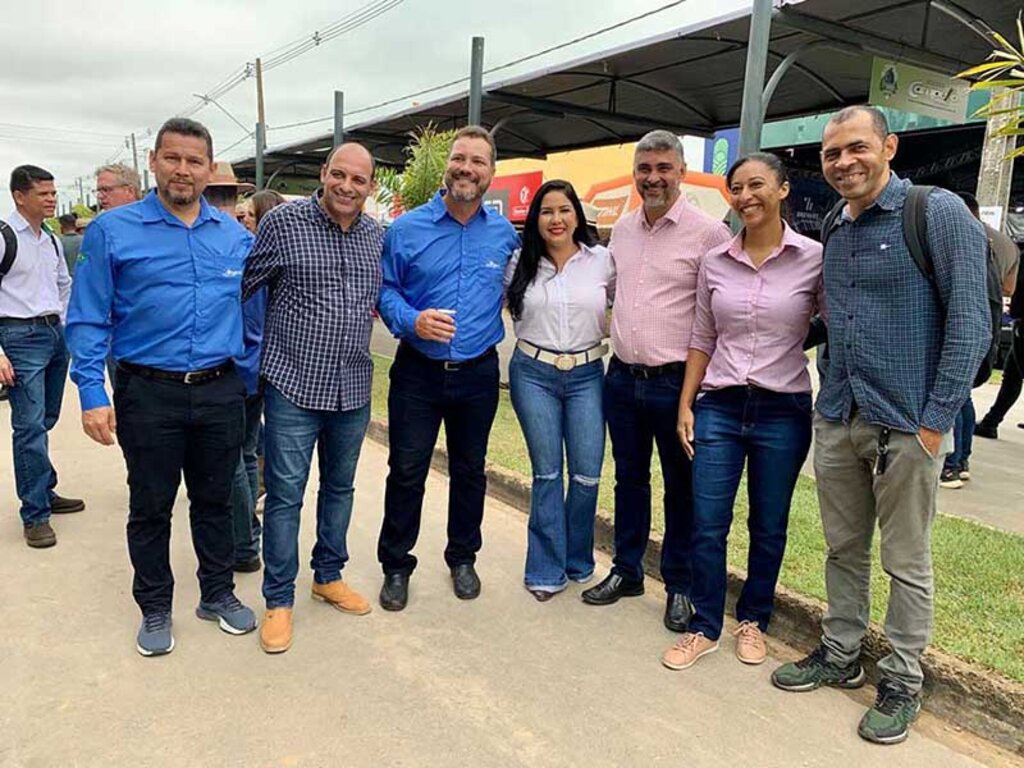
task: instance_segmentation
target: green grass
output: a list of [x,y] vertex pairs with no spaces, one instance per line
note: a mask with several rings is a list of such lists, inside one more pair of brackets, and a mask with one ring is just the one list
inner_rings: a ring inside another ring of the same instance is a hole
[[[934,645],[963,659],[989,667],[1014,680],[1024,683],[1024,537],[994,530],[963,519],[940,515],[934,525],[933,546],[936,586]],[[796,489],[790,515],[789,538],[780,581],[794,591],[825,600],[824,573],[825,542],[821,528],[814,480],[802,476]],[[531,474],[525,443],[507,394],[503,389],[491,435],[488,462],[527,477]],[[741,486],[735,508],[735,516],[729,543],[729,563],[746,569],[747,526],[746,488]],[[872,620],[883,622],[888,592],[888,580],[880,566],[876,536],[873,555]],[[386,418],[389,358],[376,357],[372,410],[374,418]],[[599,500],[600,515],[610,516],[613,505],[613,468],[610,447],[606,450]],[[664,531],[660,507],[662,480],[657,460],[652,465],[652,487],[654,526],[659,533]]]

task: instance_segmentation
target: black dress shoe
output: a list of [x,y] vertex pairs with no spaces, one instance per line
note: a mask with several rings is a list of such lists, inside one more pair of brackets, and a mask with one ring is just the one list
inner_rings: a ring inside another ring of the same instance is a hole
[[664,618],[664,624],[670,631],[682,633],[688,630],[689,623],[695,612],[693,605],[685,594],[668,593]]
[[379,596],[379,601],[382,608],[389,611],[401,611],[406,607],[408,599],[408,593],[409,575],[401,573],[386,574]]
[[65,498],[55,494],[51,499],[50,506],[52,514],[63,514],[79,512],[85,510],[85,503],[82,499]]
[[973,436],[989,439],[998,439],[998,427],[982,420],[975,424],[973,432]]
[[545,602],[554,597],[555,593],[548,591],[536,589],[529,589],[530,594],[539,602]]
[[451,568],[451,574],[454,592],[457,597],[465,600],[474,599],[480,595],[481,585],[479,578],[476,573],[473,564],[461,564]]
[[615,573],[611,573],[599,584],[582,592],[581,597],[584,602],[593,605],[607,605],[615,603],[622,597],[631,597],[644,595],[644,583],[629,581]]
[[236,562],[233,566],[233,572],[248,573],[258,572],[261,568],[261,558],[257,556],[249,560]]

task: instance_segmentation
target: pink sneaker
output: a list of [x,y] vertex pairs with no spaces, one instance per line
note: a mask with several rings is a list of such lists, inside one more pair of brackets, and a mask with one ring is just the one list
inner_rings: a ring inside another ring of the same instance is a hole
[[663,665],[674,670],[682,670],[691,667],[703,656],[717,650],[719,646],[718,641],[709,640],[701,633],[686,632],[682,634],[677,642],[664,653],[662,660]]
[[745,664],[758,665],[766,660],[766,648],[763,635],[757,623],[749,621],[742,621],[733,634],[737,639],[735,652],[738,659]]

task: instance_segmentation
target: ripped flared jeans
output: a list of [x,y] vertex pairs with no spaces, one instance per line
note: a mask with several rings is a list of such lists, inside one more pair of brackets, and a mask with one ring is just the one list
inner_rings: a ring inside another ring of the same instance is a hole
[[511,400],[525,437],[532,467],[532,488],[524,584],[531,590],[558,591],[564,589],[568,581],[587,582],[594,572],[594,524],[605,441],[602,395],[603,363],[599,360],[565,371],[535,360],[516,349],[509,367]]

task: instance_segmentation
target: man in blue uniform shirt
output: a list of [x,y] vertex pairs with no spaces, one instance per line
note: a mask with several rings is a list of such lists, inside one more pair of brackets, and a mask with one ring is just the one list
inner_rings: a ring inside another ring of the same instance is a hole
[[[86,230],[69,311],[67,337],[73,358],[72,377],[79,389],[84,430],[103,446],[119,441],[126,461],[131,501],[126,536],[134,572],[133,595],[144,616],[137,638],[137,652],[148,657],[173,650],[171,616],[173,580],[169,559],[171,513],[182,473],[188,490],[193,543],[199,562],[200,603],[196,611],[199,618],[218,622],[223,631],[239,635],[256,629],[255,615],[234,597],[231,484],[242,442],[245,388],[232,363],[242,352],[241,277],[252,238],[237,222],[208,205],[201,195],[212,173],[213,143],[207,128],[189,119],[171,118],[159,130],[149,164],[158,186],[141,201],[107,212]],[[104,363],[110,348],[118,365],[112,408],[104,388]]]
[[499,374],[496,345],[505,336],[501,315],[504,269],[519,241],[512,226],[502,215],[482,207],[482,198],[493,177],[496,151],[492,136],[480,126],[466,126],[455,135],[444,180],[446,188],[430,202],[400,217],[386,233],[382,260],[383,282],[379,304],[380,314],[392,333],[401,340],[392,369],[388,402],[390,451],[384,517],[377,550],[385,575],[379,603],[387,610],[403,610],[408,600],[408,580],[418,561],[411,553],[418,536],[425,482],[441,422],[445,423],[450,481],[446,557],[457,598],[475,599],[481,587],[473,565],[481,543],[481,526],[486,483],[484,467],[488,438],[497,407]]

